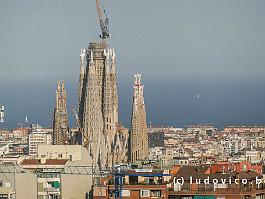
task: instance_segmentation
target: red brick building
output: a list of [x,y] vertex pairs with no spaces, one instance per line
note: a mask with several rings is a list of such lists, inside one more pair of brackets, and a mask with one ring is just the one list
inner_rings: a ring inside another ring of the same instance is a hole
[[[147,170],[144,172],[140,172],[136,170],[129,170],[125,172],[122,186],[115,187],[114,176],[109,176],[103,180],[101,179],[100,183],[94,187],[93,198],[100,199],[104,199],[115,198],[115,190],[122,189],[122,198],[125,199],[149,199],[150,198],[186,199],[261,199],[265,198],[265,186],[263,176],[254,170],[256,169],[260,172],[260,165],[254,166],[247,162],[232,164],[228,162],[223,162],[212,165],[190,166],[173,166],[171,171],[161,170]],[[242,170],[241,167],[246,164],[247,164],[246,170]]]

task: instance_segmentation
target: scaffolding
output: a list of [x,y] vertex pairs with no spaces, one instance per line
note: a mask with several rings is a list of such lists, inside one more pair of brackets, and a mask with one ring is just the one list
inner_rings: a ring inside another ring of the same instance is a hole
[[[117,165],[114,169],[112,173],[112,175],[114,175],[115,193],[115,199],[121,199],[124,197],[122,196],[123,184],[124,184],[123,179],[126,176],[132,176],[139,177],[137,176],[148,177],[162,177],[171,176],[171,174],[167,173],[158,173],[162,171],[158,169],[151,169],[153,170],[147,169],[148,170],[143,169],[139,169],[139,173],[132,173],[128,172],[131,170],[125,165]],[[160,171],[157,173],[144,173],[147,172],[151,172],[149,171],[153,172]]]
[[54,173],[69,174],[88,175],[104,176],[109,174],[111,172],[108,170],[100,171],[98,167],[86,166],[65,166],[61,168],[39,168],[31,169],[33,168],[27,169],[23,168],[18,165],[8,165],[2,164],[4,165],[0,165],[0,174],[7,173],[26,173],[30,174],[39,173]]

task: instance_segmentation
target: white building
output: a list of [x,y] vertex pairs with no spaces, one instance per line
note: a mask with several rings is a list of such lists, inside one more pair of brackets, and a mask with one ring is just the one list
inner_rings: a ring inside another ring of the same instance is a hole
[[230,137],[226,139],[221,141],[222,153],[225,156],[230,157],[228,156],[233,156],[239,152],[239,147],[240,143],[239,145],[240,138],[236,136],[231,136],[233,137]]
[[149,151],[149,159],[159,159],[163,154],[164,148],[162,147],[152,147],[154,148],[150,148]]
[[6,155],[9,151],[9,145],[7,144],[0,144],[0,156],[2,157]]
[[[30,157],[30,159],[22,159],[18,165],[0,164],[0,184],[1,182],[0,191],[0,198],[15,199],[83,199],[87,198],[92,188],[92,158],[91,158],[88,150],[82,146],[78,145],[51,145],[47,146],[43,145],[38,145],[38,157]],[[95,183],[99,180],[97,176],[94,177]],[[93,170],[97,173],[99,171]]]
[[[78,199],[85,198],[91,189],[92,181],[92,177],[91,173],[88,168],[92,166],[92,159],[89,154],[88,150],[82,146],[78,145],[38,145],[38,156],[34,159],[25,159],[20,163],[20,167],[28,171],[31,171],[36,174],[36,180],[31,182],[33,186],[37,187],[37,199],[59,199],[61,198],[66,199]],[[23,194],[25,195],[20,195],[26,198],[27,193]],[[65,172],[59,172],[60,169]]]
[[48,159],[68,159],[67,165],[70,166],[78,165],[81,166],[92,166],[92,162],[91,158],[87,149],[82,146],[78,145],[51,145],[47,146],[43,145],[39,145],[38,148],[38,157],[39,159],[43,158]]
[[260,163],[262,159],[261,158],[261,154],[258,150],[252,149],[247,151],[246,151],[245,155],[246,157],[246,161],[248,161],[252,163]]
[[197,124],[199,125],[192,125],[187,128],[187,132],[190,134],[191,133],[198,133],[200,135],[208,135],[212,136],[216,131],[216,127],[215,129],[214,126],[210,125],[203,125]]
[[37,125],[32,127],[31,132],[29,135],[28,142],[28,146],[29,150],[28,152],[30,156],[37,156],[38,152],[38,146],[41,145],[51,145],[52,141],[52,137],[50,132],[44,131],[41,126]]

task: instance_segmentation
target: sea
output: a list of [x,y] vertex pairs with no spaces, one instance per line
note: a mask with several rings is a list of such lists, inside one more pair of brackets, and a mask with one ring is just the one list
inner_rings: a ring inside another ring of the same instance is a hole
[[[220,129],[228,125],[265,125],[265,78],[261,75],[189,75],[142,75],[142,82],[144,89],[144,94],[148,125],[170,127],[184,127],[194,124],[210,124],[215,126]],[[0,81],[0,104],[5,105],[5,122],[0,124],[0,129],[11,129],[20,126],[24,126],[33,123],[48,127],[52,127],[53,115],[53,109],[55,105],[55,95],[57,79],[53,77],[33,78],[11,78]],[[130,119],[132,108],[133,82],[133,75],[118,75],[118,82],[119,108],[119,121],[126,127],[130,128]],[[78,77],[65,77],[65,85],[67,92],[67,103],[70,125],[75,126],[77,125],[72,113],[72,109],[78,110]],[[25,124],[25,116],[29,121]]]

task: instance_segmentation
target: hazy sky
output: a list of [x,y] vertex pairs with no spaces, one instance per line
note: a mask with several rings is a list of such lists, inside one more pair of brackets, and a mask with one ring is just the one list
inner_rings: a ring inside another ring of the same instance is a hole
[[[135,72],[147,74],[201,74],[265,74],[265,0],[151,0],[102,0],[101,2],[107,11],[110,21],[110,28],[112,35],[110,42],[111,46],[116,48],[117,56],[117,70],[119,75],[131,75]],[[78,76],[80,48],[87,47],[88,42],[99,40],[98,36],[100,32],[94,0],[13,0],[7,1],[1,0],[0,5],[0,57],[1,77],[6,76],[10,78],[25,78],[40,77],[47,78],[51,76],[61,79],[67,76]]]

